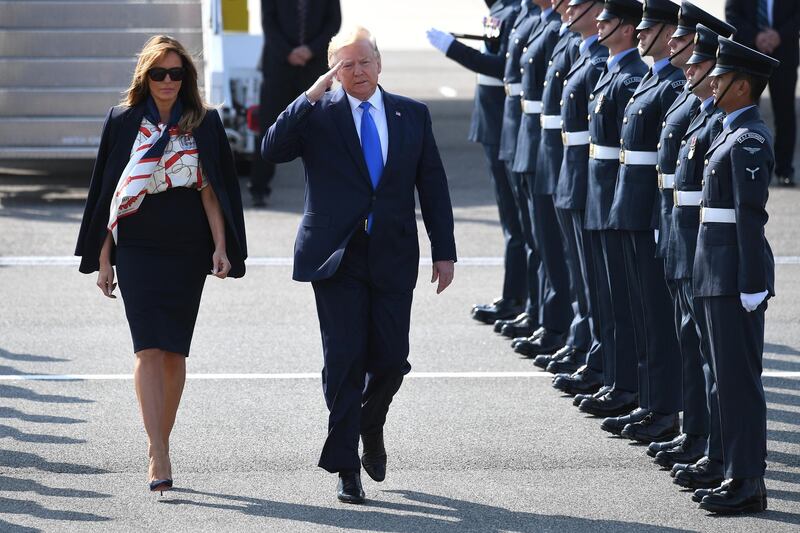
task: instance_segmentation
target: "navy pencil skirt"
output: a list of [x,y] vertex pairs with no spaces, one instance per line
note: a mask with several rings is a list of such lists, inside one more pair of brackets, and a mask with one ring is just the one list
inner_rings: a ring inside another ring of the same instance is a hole
[[212,267],[213,242],[208,222],[198,190],[180,187],[157,194],[146,195],[137,212],[119,220],[116,253],[117,276],[132,337],[134,352],[150,349],[159,349],[188,356],[205,279]]

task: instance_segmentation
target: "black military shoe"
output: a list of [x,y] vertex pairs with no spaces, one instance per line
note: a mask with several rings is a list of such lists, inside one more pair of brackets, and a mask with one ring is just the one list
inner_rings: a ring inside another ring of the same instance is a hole
[[653,442],[649,444],[646,452],[648,456],[655,458],[658,453],[662,451],[669,450],[680,446],[687,435],[684,433],[682,433],[670,441],[657,442]]
[[595,416],[604,417],[617,416],[632,411],[638,404],[638,395],[635,393],[617,390],[613,389],[599,398],[593,397],[582,401],[579,406],[579,410]]
[[670,468],[677,463],[692,463],[704,457],[708,438],[706,435],[687,435],[680,445],[676,447],[658,452],[655,458],[655,463],[666,468]]
[[571,346],[567,345],[551,354],[541,354],[536,356],[533,361],[534,365],[543,369],[546,369],[549,363],[556,360],[560,359],[570,353],[574,352],[575,348]]
[[473,307],[471,314],[473,319],[486,324],[492,324],[497,320],[507,319],[512,318],[520,314],[523,310],[523,304],[517,300],[505,299],[501,298],[496,300],[490,305],[477,305]]
[[593,393],[601,388],[603,381],[603,377],[602,373],[595,371],[584,365],[571,375],[556,375],[553,380],[552,385],[555,388],[567,394],[572,395],[586,393]]
[[587,399],[594,398],[599,398],[603,396],[607,393],[612,390],[612,386],[608,385],[603,385],[596,393],[592,394],[580,394],[576,395],[573,399],[573,405],[577,407],[581,404],[582,401]]
[[714,488],[708,489],[699,489],[695,490],[691,498],[695,503],[700,503],[705,496],[712,494],[721,492],[726,490],[731,480],[726,480],[719,486]]
[[670,474],[673,479],[679,471],[688,469],[693,470],[697,468],[700,464],[710,460],[706,455],[694,463],[676,463],[672,466]]
[[373,435],[361,435],[361,439],[363,444],[363,452],[361,458],[361,462],[364,469],[367,473],[374,481],[381,482],[385,479],[386,472],[387,456],[384,444],[383,430]]
[[713,513],[724,514],[755,513],[765,511],[767,507],[767,498],[766,489],[763,477],[736,479],[731,479],[725,490],[705,496],[700,503],[700,508]]
[[523,344],[529,342],[533,342],[544,334],[545,329],[539,326],[530,336],[526,337],[521,337],[513,338],[511,344],[512,349],[515,349],[519,344]]
[[573,349],[560,358],[552,361],[546,366],[546,371],[555,374],[567,374],[569,375],[577,371],[580,367],[584,365],[586,360],[586,354],[582,352]]
[[686,488],[696,489],[703,488],[712,488],[720,485],[724,480],[723,469],[722,464],[705,457],[694,464],[682,469],[676,471],[673,482],[676,484]]
[[680,434],[679,417],[677,413],[669,414],[659,414],[652,411],[639,422],[629,424],[622,429],[621,436],[640,442],[650,443],[656,441],[668,441]]
[[535,355],[552,353],[558,350],[564,346],[564,335],[546,329],[543,334],[531,341],[520,343],[514,348],[516,352],[528,357],[535,357]]
[[493,328],[495,333],[501,333],[502,327],[508,324],[516,323],[528,318],[528,313],[521,313],[515,317],[511,319],[495,320]]
[[629,424],[641,421],[650,411],[637,406],[634,410],[624,415],[616,417],[609,417],[604,419],[601,425],[601,429],[608,432],[619,436],[625,426]]
[[340,502],[354,504],[360,504],[365,502],[365,494],[362,485],[359,471],[352,471],[350,472],[340,472],[337,491],[337,496]]

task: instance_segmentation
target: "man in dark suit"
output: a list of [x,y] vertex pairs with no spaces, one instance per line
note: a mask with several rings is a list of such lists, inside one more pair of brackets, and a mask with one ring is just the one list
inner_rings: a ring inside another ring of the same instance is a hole
[[[418,193],[422,215],[431,243],[433,266],[431,282],[438,280],[438,294],[452,282],[456,257],[452,209],[445,174],[431,128],[431,118],[426,105],[388,92],[377,86],[382,61],[374,39],[366,29],[359,28],[332,39],[328,54],[331,69],[287,107],[268,132],[261,151],[265,159],[278,163],[302,157],[306,171],[305,212],[296,240],[293,279],[313,284],[324,349],[323,389],[330,413],[328,434],[318,465],[339,476],[338,499],[350,503],[363,503],[358,452],[359,433],[364,447],[361,464],[373,480],[383,481],[387,464],[382,431],[390,403],[408,371],[409,332],[412,292],[417,280],[419,258],[414,191]],[[329,93],[334,77],[341,82],[342,88]]]
[[[307,88],[327,70],[326,48],[330,40],[339,30],[341,23],[340,0],[261,0],[262,25],[264,37],[261,65],[263,80],[261,87],[259,117],[261,128],[260,146],[264,134],[280,113],[298,94]],[[254,205],[263,207],[270,192],[270,184],[275,172],[275,164],[265,161],[256,153],[253,161],[250,189]]]
[[775,124],[775,174],[778,184],[791,187],[795,186],[793,160],[796,136],[795,91],[797,83],[797,72],[800,59],[800,48],[798,44],[800,29],[800,3],[796,0],[726,0],[725,10],[727,21],[737,28],[734,40],[779,60],[780,64],[769,81],[769,88]]

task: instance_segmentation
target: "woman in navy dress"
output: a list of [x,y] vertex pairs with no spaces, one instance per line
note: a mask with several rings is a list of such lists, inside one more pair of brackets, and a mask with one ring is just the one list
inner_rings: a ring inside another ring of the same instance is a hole
[[240,192],[230,149],[219,115],[201,100],[197,83],[197,71],[190,56],[179,42],[165,35],[151,38],[141,51],[131,84],[120,105],[111,109],[105,123],[76,251],[82,257],[80,271],[86,273],[98,271],[97,285],[106,297],[115,298],[115,271],[121,291],[136,357],[134,375],[135,387],[148,439],[148,483],[151,491],[169,490],[173,485],[168,443],[185,382],[186,364],[205,279],[209,273],[219,278],[243,276],[246,247]]

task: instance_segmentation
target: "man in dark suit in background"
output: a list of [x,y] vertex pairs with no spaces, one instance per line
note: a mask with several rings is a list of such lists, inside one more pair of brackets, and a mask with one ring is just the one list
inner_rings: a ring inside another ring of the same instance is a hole
[[734,36],[734,40],[779,60],[780,64],[769,81],[769,88],[775,124],[775,175],[779,185],[795,187],[793,161],[796,136],[795,92],[798,77],[797,72],[800,59],[800,47],[798,43],[800,28],[800,2],[796,0],[726,0],[725,10],[726,18],[737,30]]
[[[433,266],[431,282],[438,280],[438,294],[452,282],[456,257],[452,210],[445,173],[432,132],[430,114],[425,104],[386,92],[377,85],[382,62],[373,36],[363,27],[333,38],[328,51],[330,69],[280,115],[265,137],[262,152],[265,159],[277,163],[302,157],[306,171],[305,209],[295,245],[294,280],[313,282],[324,350],[323,389],[330,413],[328,434],[318,466],[339,475],[338,499],[347,503],[361,503],[365,500],[360,478],[361,465],[375,481],[383,481],[386,471],[386,453],[383,442],[383,427],[391,400],[408,372],[409,332],[412,292],[417,280],[419,256],[414,193],[416,188],[431,247]],[[342,88],[329,93],[334,77],[342,83]],[[359,433],[364,447],[360,465],[358,454]]]
[[[264,134],[277,117],[296,96],[314,83],[316,79],[327,71],[326,48],[331,39],[339,30],[341,23],[340,0],[261,0],[262,25],[264,37],[261,65],[263,76],[260,94],[260,117],[261,132],[257,146],[261,145]],[[255,154],[251,173],[250,190],[254,205],[260,207],[266,206],[265,199],[270,193],[270,184],[275,172],[274,164],[264,161],[259,154]]]

